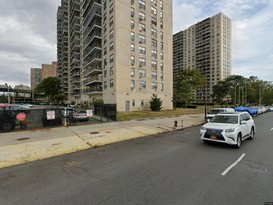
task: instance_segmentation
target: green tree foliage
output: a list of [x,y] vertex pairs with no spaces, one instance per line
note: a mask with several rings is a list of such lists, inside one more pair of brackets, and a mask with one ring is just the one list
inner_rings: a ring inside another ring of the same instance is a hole
[[218,84],[213,86],[213,92],[212,96],[216,102],[220,104],[221,106],[222,107],[226,102],[227,104],[227,98],[228,100],[231,95],[232,85],[232,83],[228,81],[220,81],[217,83]]
[[232,102],[234,106],[243,105],[249,105],[249,106],[262,104],[263,105],[272,105],[273,101],[273,86],[271,82],[261,80],[255,76],[251,76],[247,79],[242,76],[238,75],[232,75],[227,78],[223,81],[218,81],[217,85],[213,86],[213,96],[216,102],[223,105],[224,100],[232,98]]
[[149,101],[150,105],[150,109],[153,111],[159,111],[163,108],[162,105],[162,100],[156,96],[155,97],[151,97],[151,100]]
[[194,97],[194,92],[198,87],[202,87],[206,85],[207,83],[205,78],[203,77],[198,69],[181,69],[179,74],[175,79],[174,94],[173,99],[174,107],[176,107],[177,103],[181,103],[185,104],[192,101]]
[[60,80],[58,78],[54,77],[49,77],[45,79],[36,87],[35,92],[40,93],[44,93],[47,98],[48,98],[49,102],[52,102],[56,96],[60,94]]

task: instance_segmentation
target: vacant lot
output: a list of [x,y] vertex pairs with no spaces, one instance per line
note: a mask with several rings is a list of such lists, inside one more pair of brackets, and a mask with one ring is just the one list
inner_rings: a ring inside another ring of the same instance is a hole
[[117,119],[119,121],[125,121],[135,119],[153,118],[162,117],[169,117],[183,115],[193,114],[197,114],[204,113],[204,107],[197,107],[196,109],[182,108],[181,108],[174,110],[163,110],[158,112],[148,111],[144,111],[126,112],[118,112]]

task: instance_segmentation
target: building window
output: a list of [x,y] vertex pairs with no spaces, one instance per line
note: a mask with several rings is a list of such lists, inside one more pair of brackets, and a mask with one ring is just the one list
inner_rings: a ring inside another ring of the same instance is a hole
[[139,89],[146,89],[146,81],[140,81]]
[[135,68],[132,67],[131,70],[131,77],[134,77],[135,75]]
[[140,69],[139,72],[139,78],[147,77],[146,76],[146,70]]
[[151,65],[153,69],[157,70],[157,61],[152,60],[151,63]]
[[141,12],[139,12],[139,20],[141,21],[145,21],[146,17],[145,13]]
[[130,12],[131,10],[131,16],[133,19],[134,15],[134,8],[131,8]]
[[135,104],[135,100],[132,100],[132,105],[134,108]]
[[155,7],[151,7],[151,13],[155,15],[157,14],[157,11]]
[[153,71],[152,72],[151,76],[153,80],[157,80],[157,72]]
[[109,7],[109,14],[113,13],[113,2]]
[[113,75],[114,71],[113,72],[113,67],[110,67],[110,75]]
[[110,81],[110,87],[114,87],[114,80],[112,78]]
[[160,7],[162,11],[163,9],[163,2],[164,1],[160,0]]
[[152,27],[153,26],[157,27],[155,26],[157,26],[157,22],[156,18],[152,17],[151,20]]
[[157,58],[157,51],[155,50],[151,50],[151,55],[153,58]]
[[162,61],[164,57],[163,56],[163,52],[161,52],[160,54],[160,58]]
[[150,43],[152,43],[152,47],[156,48],[157,46],[157,40],[153,39],[152,38],[152,42]]
[[135,63],[135,57],[133,56],[131,56],[131,65],[133,66]]
[[141,46],[140,45],[139,50],[140,54],[146,54],[146,48]]
[[140,44],[145,43],[146,43],[146,37],[143,35],[139,35],[139,42]]
[[104,81],[104,89],[107,89],[107,81]]
[[143,108],[144,104],[144,100],[141,100],[141,105]]
[[164,80],[164,76],[163,73],[160,73],[160,78],[162,82]]
[[133,80],[131,80],[131,89],[132,91],[135,87],[135,81]]
[[134,20],[131,20],[131,29],[134,29],[135,25]]
[[144,58],[139,58],[139,65],[140,67],[145,66],[146,66],[146,59]]
[[114,55],[111,55],[110,58],[110,63],[113,63],[114,61]]
[[135,50],[135,45],[133,44],[131,44],[131,52],[134,52]]
[[157,30],[155,28],[151,28],[151,33],[152,37],[158,38],[157,37]]
[[114,48],[114,43],[112,41],[109,46],[110,51],[112,51]]
[[157,3],[157,1],[156,0],[152,0],[150,1],[156,5]]
[[139,0],[139,8],[141,9],[145,9],[146,8],[145,1],[143,0]]
[[135,37],[135,33],[133,32],[131,32],[131,41],[134,41]]
[[145,32],[146,31],[146,27],[145,24],[141,24],[140,22],[139,27],[139,31],[141,32]]
[[135,4],[134,3],[134,0],[131,0],[131,5]]
[[110,38],[113,38],[114,34],[114,32],[112,28],[109,34],[110,36]]
[[151,84],[151,88],[156,90],[157,88],[157,83],[156,82],[152,82]]

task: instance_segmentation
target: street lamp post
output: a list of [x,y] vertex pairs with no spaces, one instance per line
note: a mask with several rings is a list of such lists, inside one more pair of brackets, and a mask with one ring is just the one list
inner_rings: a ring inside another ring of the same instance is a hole
[[10,104],[10,100],[9,87],[7,83],[4,84],[7,86],[8,92],[8,104]]

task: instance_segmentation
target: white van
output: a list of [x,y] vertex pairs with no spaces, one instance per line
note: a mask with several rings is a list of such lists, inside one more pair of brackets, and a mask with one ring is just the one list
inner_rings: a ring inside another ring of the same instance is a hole
[[226,112],[234,112],[236,111],[232,108],[214,108],[212,109],[207,113],[206,118],[207,121],[211,120],[216,114]]

